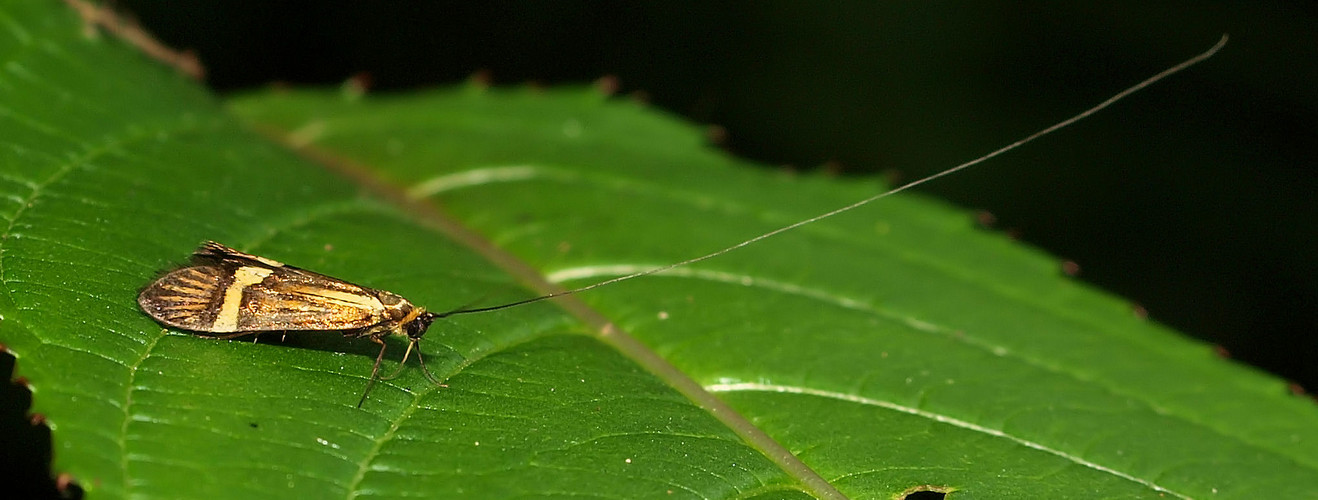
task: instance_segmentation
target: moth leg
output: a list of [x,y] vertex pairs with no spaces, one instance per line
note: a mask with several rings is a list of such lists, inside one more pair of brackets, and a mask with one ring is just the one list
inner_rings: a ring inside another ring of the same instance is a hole
[[263,332],[253,331],[244,331],[246,332],[241,332],[213,335],[204,335],[207,337],[216,339],[227,340],[249,335],[252,335],[254,343],[259,339],[259,334]]
[[435,377],[428,369],[426,365],[420,349],[418,339],[411,339],[402,361],[396,371],[389,376],[381,377],[381,380],[391,380],[399,376],[405,367],[411,353],[415,349],[419,364],[423,373],[427,379],[437,386],[446,388],[448,386]]
[[381,345],[381,349],[373,366],[372,372],[362,396],[357,406],[358,409],[363,405],[369,393],[378,379],[379,369],[384,355],[388,345],[383,341],[381,337],[369,337],[372,341]]
[[[394,372],[387,376],[382,376],[380,380],[391,380],[397,378],[402,372],[406,368],[406,364],[412,351],[417,345],[417,341],[411,341],[406,350],[403,358],[398,367]],[[418,349],[418,355],[421,353]]]
[[[223,334],[216,334],[198,335],[209,338],[224,340],[228,340],[245,336],[251,335],[253,343],[258,343],[260,335],[264,333],[271,333],[267,331],[247,331],[243,332],[239,332]],[[286,342],[288,331],[280,331],[280,342]]]

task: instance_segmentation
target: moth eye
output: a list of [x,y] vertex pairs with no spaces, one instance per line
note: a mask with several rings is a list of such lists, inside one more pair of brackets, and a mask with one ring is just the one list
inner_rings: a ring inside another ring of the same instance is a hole
[[429,322],[419,321],[412,321],[404,326],[406,335],[410,338],[421,338],[429,327]]

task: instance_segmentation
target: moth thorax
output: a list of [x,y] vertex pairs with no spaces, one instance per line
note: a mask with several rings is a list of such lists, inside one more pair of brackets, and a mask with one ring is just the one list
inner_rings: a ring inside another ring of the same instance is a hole
[[386,316],[390,322],[399,323],[412,319],[409,317],[414,316],[415,306],[404,298],[396,294],[385,291],[376,291],[377,297],[384,307]]

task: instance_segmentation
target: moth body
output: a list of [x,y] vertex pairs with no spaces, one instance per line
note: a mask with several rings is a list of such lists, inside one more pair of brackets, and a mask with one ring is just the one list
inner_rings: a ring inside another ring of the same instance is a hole
[[[229,338],[269,331],[319,331],[338,332],[350,338],[368,338],[381,346],[359,408],[377,379],[386,347],[383,338],[391,334],[405,335],[410,341],[403,359],[404,363],[437,315],[391,292],[369,288],[291,266],[266,258],[241,252],[210,240],[196,250],[189,265],[173,270],[149,284],[138,296],[139,308],[163,325],[186,330],[203,337]],[[441,384],[429,372],[421,360],[422,371],[436,384]]]

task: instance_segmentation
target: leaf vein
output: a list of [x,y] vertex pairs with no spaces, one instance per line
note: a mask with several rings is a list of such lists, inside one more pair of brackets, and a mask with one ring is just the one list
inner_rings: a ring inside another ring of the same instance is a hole
[[1066,452],[995,429],[945,415],[886,401],[860,396],[804,387],[756,383],[726,383],[706,386],[706,390],[716,393],[723,392],[768,392],[807,395],[873,406],[929,419],[941,423],[1011,441],[1022,446],[1053,455],[1083,466],[1139,484],[1158,492],[1189,500],[1189,496],[1157,484],[1150,480],[1137,477]]

